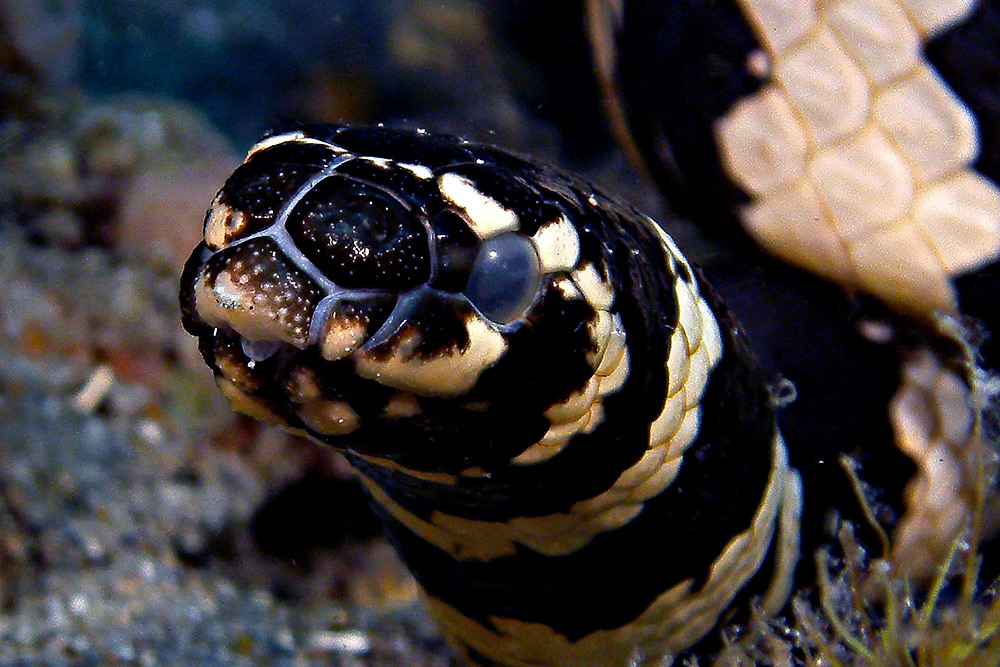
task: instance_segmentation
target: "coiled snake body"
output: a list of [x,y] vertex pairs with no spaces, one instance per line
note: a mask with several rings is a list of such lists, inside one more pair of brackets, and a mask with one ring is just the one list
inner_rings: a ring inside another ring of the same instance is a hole
[[[707,635],[727,611],[756,596],[764,612],[776,612],[788,601],[799,555],[804,489],[775,424],[768,393],[740,332],[713,292],[657,223],[568,174],[485,146],[417,131],[339,126],[306,126],[263,138],[222,188],[205,218],[205,238],[184,269],[181,297],[185,326],[198,340],[223,392],[236,409],[337,447],[357,469],[396,546],[427,595],[429,607],[462,655],[475,664],[521,666],[663,664]],[[751,211],[751,231],[779,241],[771,229],[780,189],[753,159],[738,156],[737,132],[779,101],[738,105],[736,118],[720,125],[723,158],[731,141],[733,180],[761,199]],[[851,246],[852,265],[822,265],[911,312],[955,305],[946,270],[919,286],[884,292]],[[992,182],[959,174],[964,193],[990,203]],[[821,162],[793,192],[830,185]],[[679,161],[691,146],[675,133]],[[952,264],[967,268],[970,255],[959,253]]]

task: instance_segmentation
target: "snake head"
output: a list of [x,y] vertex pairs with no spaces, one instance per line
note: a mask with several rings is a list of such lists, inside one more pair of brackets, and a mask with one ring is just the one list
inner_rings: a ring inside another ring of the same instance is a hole
[[598,422],[598,369],[615,372],[619,386],[627,373],[621,320],[610,311],[613,299],[602,240],[574,223],[573,202],[544,193],[515,172],[515,158],[457,140],[409,132],[324,126],[271,135],[256,144],[216,196],[205,218],[204,241],[193,252],[182,277],[181,301],[186,329],[199,338],[201,351],[235,409],[359,453],[431,469],[491,468],[506,463],[543,439],[554,424]]

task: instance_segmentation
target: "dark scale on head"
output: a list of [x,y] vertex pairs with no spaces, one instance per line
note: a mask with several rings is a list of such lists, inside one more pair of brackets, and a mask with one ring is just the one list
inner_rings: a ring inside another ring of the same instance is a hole
[[282,158],[286,151],[280,146],[256,153],[248,162],[240,166],[228,180],[219,193],[218,202],[242,213],[249,218],[241,237],[261,230],[271,224],[283,205],[311,178],[320,172],[323,165],[317,162],[307,163],[285,162]]
[[297,165],[304,166],[313,166],[323,170],[343,154],[321,144],[293,142],[284,142],[255,152],[248,157],[246,164],[252,165],[258,162],[270,164],[275,168]]
[[397,332],[397,336],[405,338],[412,337],[415,344],[412,345],[411,358],[431,357],[443,351],[453,349],[462,349],[468,345],[468,336],[464,321],[472,315],[472,310],[466,303],[441,300],[437,298],[425,298]]
[[332,176],[323,180],[307,193],[289,214],[286,227],[299,249],[331,280],[339,286],[351,289],[378,289],[401,290],[414,287],[428,281],[431,271],[427,231],[420,219],[383,191],[339,176]]
[[357,159],[346,162],[337,169],[338,173],[353,177],[362,182],[377,183],[379,187],[391,192],[416,210],[420,210],[429,215],[435,211],[428,210],[428,204],[434,202],[438,192],[434,180],[421,178],[406,168],[386,161],[379,162],[363,159]]
[[354,318],[365,323],[366,327],[365,337],[368,338],[374,335],[390,316],[396,304],[397,298],[396,294],[368,294],[354,299],[344,299],[337,304],[337,309],[341,316],[348,319]]

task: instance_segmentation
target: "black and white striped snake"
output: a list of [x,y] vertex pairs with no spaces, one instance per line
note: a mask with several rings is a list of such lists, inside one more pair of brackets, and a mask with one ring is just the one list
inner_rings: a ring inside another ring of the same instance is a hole
[[[375,127],[304,126],[262,138],[219,192],[205,219],[205,238],[185,267],[180,296],[185,321],[233,408],[337,447],[357,469],[394,543],[427,595],[428,606],[460,653],[474,664],[511,666],[660,665],[708,635],[729,611],[755,596],[765,613],[777,612],[789,599],[801,553],[823,527],[801,522],[815,480],[804,485],[778,430],[764,382],[739,329],[714,293],[656,222],[567,173],[488,147],[445,136]],[[866,219],[871,203],[845,200],[852,172],[889,163],[884,144],[911,163],[920,147],[893,118],[894,103],[923,112],[936,101],[919,85],[936,82],[934,68],[918,59],[902,74],[883,65],[851,11],[883,11],[887,17],[955,23],[965,13],[935,14],[928,3],[850,0],[822,10],[808,27],[767,32],[767,21],[791,7],[807,18],[811,4],[744,1],[721,5],[742,22],[742,55],[760,49],[745,65],[768,82],[732,95],[723,118],[668,137],[682,173],[700,142],[710,144],[718,172],[686,172],[706,191],[726,172],[725,192],[742,191],[738,205],[721,203],[766,245],[791,242],[778,226],[801,231],[802,220],[828,225],[813,250],[790,259],[920,316],[956,308],[955,273],[994,260],[1000,247],[1000,200],[994,179],[974,169],[967,151],[913,168],[900,224],[886,227]],[[882,85],[864,89],[876,98],[863,123],[827,117],[793,81],[828,65],[821,51],[835,47]],[[870,274],[872,247],[895,249],[914,229],[941,262],[924,274],[896,270],[909,252],[882,258],[889,266]],[[950,221],[980,240],[997,237],[997,248],[980,243],[970,250],[950,244],[941,211],[954,200]],[[963,410],[964,388],[934,378],[928,391],[944,404],[953,388]],[[944,97],[944,115],[970,113],[958,97]],[[622,30],[630,2],[603,17]],[[904,402],[895,426],[915,427]],[[886,192],[859,191],[885,209]],[[956,422],[948,436],[958,440],[970,425]],[[815,199],[824,218],[816,220],[807,205]]]

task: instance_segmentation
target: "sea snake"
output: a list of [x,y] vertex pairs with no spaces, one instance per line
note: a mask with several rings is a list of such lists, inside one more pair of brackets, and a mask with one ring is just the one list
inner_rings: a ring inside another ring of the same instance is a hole
[[357,469],[395,545],[427,595],[428,605],[448,636],[473,663],[514,666],[651,664],[695,644],[737,600],[759,595],[763,609],[775,612],[787,599],[799,550],[800,484],[775,425],[768,394],[737,327],[703,280],[656,222],[565,173],[475,143],[418,132],[336,126],[311,126],[263,138],[221,189],[206,217],[204,238],[184,269],[181,298],[186,329],[196,336],[220,387],[236,409],[337,447]]
[[[409,564],[445,634],[469,663],[510,667],[666,665],[753,599],[766,615],[785,605],[824,524],[834,476],[837,436],[823,433],[823,454],[799,433],[787,452],[761,375],[740,329],[702,276],[656,222],[567,173],[482,145],[426,132],[343,126],[303,126],[262,138],[219,192],[205,219],[205,238],[185,267],[180,294],[184,320],[233,408],[337,447],[357,470],[396,548]],[[854,291],[865,292],[923,324],[972,313],[994,331],[1000,247],[998,9],[993,1],[943,0],[725,1],[590,0],[590,19],[597,60],[620,121],[675,208],[704,227],[740,229],[773,255]],[[931,554],[963,526],[978,458],[966,447],[976,419],[965,372],[922,347],[894,361],[900,387],[886,413],[896,436],[899,478],[915,472],[897,534],[904,559]]]

